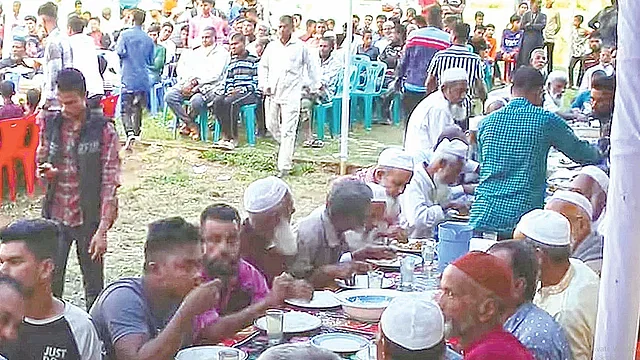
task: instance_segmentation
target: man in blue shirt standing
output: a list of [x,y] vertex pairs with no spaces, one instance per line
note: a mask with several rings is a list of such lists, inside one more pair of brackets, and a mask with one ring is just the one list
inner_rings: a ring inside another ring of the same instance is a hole
[[480,124],[478,138],[479,161],[481,165],[480,182],[475,192],[476,198],[470,213],[470,224],[477,230],[498,232],[500,237],[510,238],[515,226],[522,215],[534,209],[543,208],[546,187],[547,159],[550,146],[554,147],[576,162],[582,164],[595,164],[601,160],[601,153],[586,141],[580,140],[566,122],[557,115],[541,109],[544,80],[543,75],[533,67],[522,67],[514,72],[512,92],[513,98],[508,105],[486,117]]
[[122,87],[121,92],[123,108],[122,113],[122,120],[127,138],[125,149],[130,150],[134,139],[140,136],[142,115],[142,108],[146,103],[145,95],[150,86],[148,77],[147,68],[153,65],[154,59],[154,41],[141,29],[145,19],[145,12],[139,9],[134,9],[132,13],[134,26],[121,32],[116,45],[116,49],[121,61]]

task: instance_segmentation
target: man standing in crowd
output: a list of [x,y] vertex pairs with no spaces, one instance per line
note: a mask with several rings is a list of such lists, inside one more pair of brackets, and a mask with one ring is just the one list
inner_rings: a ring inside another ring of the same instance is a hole
[[405,114],[411,114],[416,107],[426,96],[426,85],[427,74],[424,70],[428,68],[433,57],[438,51],[446,49],[450,46],[450,36],[442,30],[442,16],[440,7],[436,5],[427,8],[427,27],[414,31],[409,37],[406,43],[403,58],[397,70],[396,89],[400,90],[404,80],[404,88],[403,105]]
[[[20,284],[14,279],[6,275],[0,274],[0,317],[5,319],[0,326],[0,354],[2,354],[4,346],[17,340],[20,327],[24,317],[25,311],[25,297],[24,290]],[[0,359],[7,360],[1,355],[0,355]]]
[[267,117],[267,127],[271,134],[280,144],[278,156],[278,164],[279,176],[287,176],[293,167],[292,160],[295,148],[295,144],[298,125],[303,81],[302,81],[305,70],[313,90],[317,87],[319,82],[317,70],[317,66],[313,60],[308,50],[301,41],[292,37],[292,20],[290,16],[286,15],[280,18],[279,32],[280,40],[272,42],[265,50],[259,65],[259,87],[267,97],[266,113]]
[[67,40],[58,27],[57,20],[58,7],[52,2],[47,2],[39,7],[38,12],[38,16],[42,24],[46,34],[47,34],[43,60],[43,67],[44,83],[42,89],[42,99],[44,102],[44,109],[46,110],[50,107],[54,110],[59,110],[56,97],[56,82],[59,72],[64,68],[71,67],[72,55],[69,44]]
[[223,20],[212,12],[215,6],[215,0],[202,0],[201,14],[198,15],[190,19],[189,24],[189,44],[194,48],[198,42],[195,40],[201,37],[201,33],[205,28],[214,27],[216,37],[213,42],[222,43],[224,39],[225,24]]
[[85,23],[84,19],[74,16],[68,19],[68,40],[73,57],[70,67],[77,69],[82,73],[86,83],[87,93],[87,97],[91,98],[95,96],[102,96],[104,93],[103,80],[100,74],[98,63],[98,55],[91,37],[84,33]]
[[132,13],[133,27],[122,31],[119,36],[116,46],[116,51],[121,61],[122,87],[121,93],[122,111],[122,120],[125,132],[127,138],[125,148],[131,151],[135,138],[139,138],[141,132],[142,110],[146,103],[146,93],[150,87],[148,73],[148,68],[153,65],[154,57],[154,41],[141,29],[145,19],[145,12],[139,9],[134,9]]
[[[223,88],[224,71],[229,63],[230,57],[225,48],[215,42],[216,30],[212,27],[207,27],[201,31],[201,46],[182,54],[176,68],[177,84],[166,93],[165,100],[168,106],[182,123],[182,133],[190,136],[197,141],[200,137],[198,126],[194,123],[195,119],[201,112],[206,110],[209,104],[214,101],[217,95],[217,90]],[[186,112],[182,103],[188,99],[190,112]]]
[[558,10],[553,8],[555,0],[545,0],[547,23],[543,31],[544,41],[544,46],[547,51],[547,57],[548,61],[547,68],[547,72],[550,73],[553,71],[553,54],[555,42],[556,37],[560,31],[561,27],[561,23],[560,14]]
[[478,135],[479,156],[481,160],[480,183],[475,192],[476,199],[470,211],[470,225],[481,231],[497,231],[501,237],[509,238],[518,220],[524,213],[543,206],[547,172],[546,161],[550,147],[553,146],[575,161],[582,164],[593,164],[601,159],[599,152],[586,141],[580,141],[565,121],[556,115],[541,109],[544,78],[540,72],[530,67],[522,67],[514,73],[512,90],[513,98],[505,108],[488,116],[481,122]]
[[56,112],[46,117],[41,125],[40,140],[36,158],[39,165],[39,174],[47,181],[47,190],[43,205],[43,217],[62,223],[62,233],[59,239],[58,253],[55,259],[55,275],[53,281],[53,294],[59,298],[63,295],[66,266],[71,245],[75,240],[78,258],[83,276],[87,309],[93,303],[103,287],[103,261],[107,246],[107,232],[112,226],[117,217],[118,207],[116,191],[119,186],[120,166],[118,135],[113,123],[104,117],[100,107],[90,108],[87,104],[85,80],[79,70],[73,69],[65,69],[59,73],[57,83],[58,102],[63,106],[62,112]]
[[61,234],[57,225],[53,221],[41,219],[35,220],[18,220],[0,231],[0,272],[15,279],[24,290],[25,296],[24,300],[25,316],[15,342],[0,345],[0,352],[9,359],[41,359],[98,360],[102,359],[100,339],[88,314],[79,308],[54,296],[52,292],[52,283],[56,266],[54,260],[59,245],[57,241]]
[[468,74],[463,68],[448,68],[439,76],[440,84],[440,89],[421,101],[410,116],[405,132],[404,149],[415,156],[425,151],[433,151],[437,141],[442,132],[446,127],[466,119],[466,109],[462,106],[468,92]]
[[286,259],[297,254],[297,245],[296,238],[291,225],[291,220],[294,210],[293,196],[289,187],[284,181],[273,176],[253,181],[244,191],[244,208],[249,217],[243,222],[240,235],[241,243],[241,256],[264,274],[270,286],[273,282],[274,278],[286,271]]
[[138,278],[123,278],[109,285],[101,294],[90,312],[103,344],[106,359],[168,359],[174,357],[179,349],[193,343],[193,325],[197,316],[216,306],[220,299],[221,281],[215,280],[199,285],[202,273],[202,247],[197,227],[188,223],[182,218],[176,217],[156,221],[149,225],[144,250],[144,275]]
[[483,252],[471,252],[457,259],[445,268],[440,284],[442,294],[439,299],[439,304],[443,312],[445,321],[445,335],[447,339],[456,338],[463,350],[465,359],[474,360],[484,359],[501,360],[533,360],[533,357],[517,338],[504,330],[502,326],[505,306],[512,300],[513,277],[508,265],[501,259]]
[[522,17],[521,22],[521,28],[524,30],[522,44],[516,65],[516,68],[528,65],[530,61],[531,52],[535,49],[544,47],[544,41],[543,30],[547,24],[547,16],[541,12],[540,8],[542,0],[533,0],[531,4],[531,10],[527,11]]
[[96,49],[101,49],[105,50],[110,48],[111,43],[111,39],[109,34],[102,32],[101,27],[100,19],[97,17],[92,17],[88,23],[89,29],[89,34],[93,40],[94,46],[95,44]]
[[599,282],[598,275],[580,260],[571,258],[570,231],[570,223],[565,217],[553,211],[536,209],[524,215],[518,224],[514,238],[525,238],[527,242],[536,248],[540,270],[540,284],[534,298],[534,304],[544,310],[557,320],[563,329],[569,342],[573,359],[580,360],[592,359],[598,304]]
[[264,314],[267,309],[284,305],[284,299],[311,299],[313,288],[303,280],[295,280],[290,274],[282,274],[276,277],[270,290],[263,274],[240,256],[240,218],[237,210],[225,204],[215,204],[206,208],[200,216],[200,230],[203,242],[205,274],[207,279],[219,278],[222,282],[221,302],[196,318],[194,333],[195,341],[214,344],[231,337]]
[[506,240],[494,244],[487,252],[505,261],[511,268],[514,280],[514,300],[507,305],[507,309],[503,317],[505,330],[514,335],[534,356],[538,360],[554,359],[561,360],[571,360],[572,356],[569,345],[563,330],[556,320],[545,311],[533,304],[533,299],[537,288],[539,267],[535,252],[535,248],[525,242],[516,240]]
[[231,60],[226,69],[226,73],[224,81],[224,95],[217,97],[214,102],[214,112],[221,124],[222,132],[222,138],[219,145],[229,150],[233,150],[237,144],[238,134],[238,123],[237,119],[240,107],[244,105],[255,104],[259,101],[259,94],[257,93],[258,81],[258,64],[259,60],[256,56],[249,54],[245,47],[245,36],[239,33],[236,33],[231,36],[229,44],[231,56]]

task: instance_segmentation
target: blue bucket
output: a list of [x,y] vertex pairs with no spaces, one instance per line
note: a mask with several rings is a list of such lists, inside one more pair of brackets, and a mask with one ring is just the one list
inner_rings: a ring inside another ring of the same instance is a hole
[[439,241],[437,246],[438,256],[438,268],[439,272],[443,272],[447,265],[456,259],[465,254],[469,251],[469,244],[473,234],[473,228],[467,223],[447,221],[438,225],[438,231]]

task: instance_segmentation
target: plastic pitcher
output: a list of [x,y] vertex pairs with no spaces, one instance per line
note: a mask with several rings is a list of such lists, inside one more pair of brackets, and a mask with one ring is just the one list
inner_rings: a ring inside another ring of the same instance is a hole
[[438,258],[438,268],[439,272],[443,271],[447,265],[459,257],[465,254],[469,251],[469,244],[473,234],[473,229],[468,223],[447,221],[448,222],[441,223],[438,227],[439,242],[437,246]]

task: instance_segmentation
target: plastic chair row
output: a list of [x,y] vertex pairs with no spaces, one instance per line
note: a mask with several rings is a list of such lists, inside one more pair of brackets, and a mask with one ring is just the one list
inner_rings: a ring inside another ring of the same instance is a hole
[[2,170],[6,167],[7,173],[7,179],[10,197],[10,201],[15,201],[17,189],[16,166],[17,161],[21,162],[25,180],[27,193],[32,196],[35,191],[36,169],[36,152],[39,141],[39,133],[40,129],[36,123],[36,113],[24,118],[0,120],[0,203],[2,203],[4,183]]

